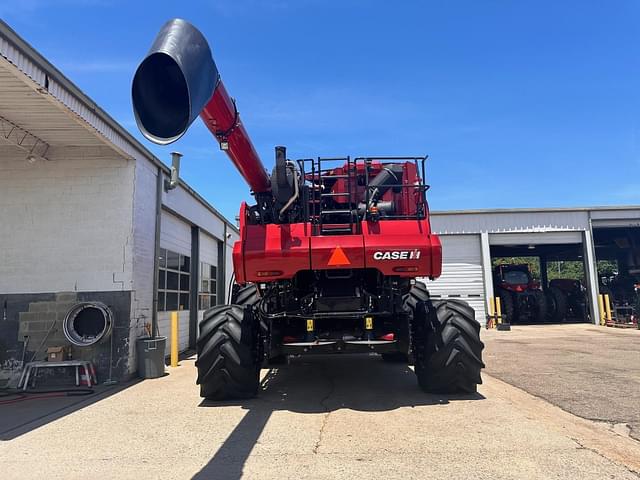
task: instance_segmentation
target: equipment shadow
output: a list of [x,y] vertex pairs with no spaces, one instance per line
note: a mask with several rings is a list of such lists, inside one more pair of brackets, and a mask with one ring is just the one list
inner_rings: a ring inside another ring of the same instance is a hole
[[232,402],[219,402],[203,400],[198,407],[211,408],[223,406],[240,406],[248,411],[229,435],[213,457],[193,478],[198,480],[211,479],[238,479],[242,477],[244,465],[273,412],[283,410],[298,413],[328,413],[342,409],[370,412],[385,412],[404,407],[443,405],[460,400],[482,400],[486,397],[478,393],[464,395],[426,394],[418,386],[415,374],[406,364],[385,362],[377,355],[329,355],[325,356],[308,356],[290,359],[288,364],[264,370],[259,395],[255,399]]
[[20,390],[4,390],[0,392],[0,442],[12,440],[24,434],[32,431],[118,393],[140,382],[141,379],[136,378],[128,381],[112,385],[98,385],[91,388],[59,385],[50,386],[24,393]]

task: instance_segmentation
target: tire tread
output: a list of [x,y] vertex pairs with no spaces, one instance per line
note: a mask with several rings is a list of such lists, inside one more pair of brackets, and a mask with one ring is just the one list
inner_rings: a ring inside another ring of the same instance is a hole
[[214,400],[239,399],[251,398],[257,395],[259,383],[259,368],[255,353],[255,344],[256,340],[251,318],[242,306],[236,305],[227,305],[214,307],[206,311],[200,324],[200,335],[196,343],[198,357],[196,363],[198,374],[196,383],[200,385],[201,396]]
[[477,385],[482,383],[480,372],[484,365],[482,361],[482,352],[484,345],[480,339],[480,325],[475,319],[475,312],[466,302],[454,299],[442,300],[430,300],[426,286],[421,282],[416,282],[405,298],[405,306],[412,314],[415,369],[420,387],[425,391],[431,393],[473,393],[477,391]]

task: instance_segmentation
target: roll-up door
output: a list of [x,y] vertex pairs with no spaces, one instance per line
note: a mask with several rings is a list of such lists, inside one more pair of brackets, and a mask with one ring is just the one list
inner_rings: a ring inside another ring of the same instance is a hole
[[158,310],[158,327],[160,335],[167,337],[165,354],[170,355],[170,312],[177,310],[179,319],[179,350],[183,351],[189,348],[189,294],[191,283],[190,273],[191,263],[191,226],[168,212],[162,211],[160,243],[161,253],[158,286],[159,301]]
[[199,303],[198,307],[199,313],[199,319],[201,319],[203,311],[222,302],[217,297],[217,280],[219,264],[218,254],[219,244],[219,240],[202,231],[200,233],[200,272]]
[[483,274],[480,235],[468,234],[466,235],[440,235],[443,252],[443,265],[442,274],[437,280],[426,282],[432,298],[436,299],[456,298],[468,302],[476,312],[476,319],[484,325],[486,319],[484,298],[485,292]]

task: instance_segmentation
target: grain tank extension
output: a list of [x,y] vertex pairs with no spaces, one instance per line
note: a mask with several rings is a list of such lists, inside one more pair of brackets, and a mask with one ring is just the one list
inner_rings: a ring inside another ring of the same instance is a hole
[[[175,19],[165,23],[133,78],[132,95],[135,118],[144,137],[163,146],[180,138],[199,115],[247,183],[255,199],[255,204],[240,204],[240,238],[233,250],[235,283],[230,305],[219,305],[205,312],[199,331],[197,367],[201,396],[212,399],[245,398],[257,395],[261,365],[283,362],[290,355],[377,352],[385,360],[413,362],[419,385],[427,392],[474,392],[480,382],[482,344],[473,311],[464,301],[430,299],[426,285],[416,278],[436,279],[442,271],[442,249],[438,237],[431,233],[426,196],[425,157],[361,157],[288,159],[284,147],[275,147],[275,165],[271,174],[266,171],[241,121],[236,104],[227,93],[204,36],[185,20]],[[222,181],[212,173],[212,182]]]

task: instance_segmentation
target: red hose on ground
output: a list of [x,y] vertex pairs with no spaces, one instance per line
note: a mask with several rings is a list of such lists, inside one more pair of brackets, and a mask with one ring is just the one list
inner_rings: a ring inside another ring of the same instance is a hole
[[70,396],[81,396],[96,393],[91,389],[75,389],[71,390],[49,391],[27,392],[20,392],[10,393],[3,396],[16,396],[16,398],[5,400],[0,400],[0,405],[4,405],[22,402],[28,400],[37,399],[52,398]]

